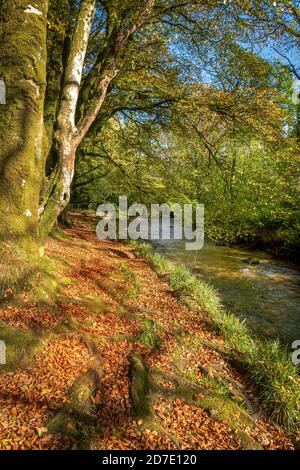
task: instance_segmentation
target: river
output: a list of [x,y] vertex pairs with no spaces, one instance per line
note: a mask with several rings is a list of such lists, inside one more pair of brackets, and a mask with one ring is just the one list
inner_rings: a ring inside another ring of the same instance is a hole
[[[225,246],[218,246],[212,241],[206,241],[203,249],[196,251],[185,251],[185,241],[162,240],[151,243],[155,251],[180,264],[185,265],[192,269],[195,274],[218,290],[225,308],[234,314],[246,320],[247,323],[259,337],[279,338],[282,343],[289,345],[295,340],[300,340],[300,273],[294,265],[275,259],[270,255],[262,251],[255,251],[242,248],[233,248]],[[259,261],[258,265],[249,265],[241,260],[255,257]]]

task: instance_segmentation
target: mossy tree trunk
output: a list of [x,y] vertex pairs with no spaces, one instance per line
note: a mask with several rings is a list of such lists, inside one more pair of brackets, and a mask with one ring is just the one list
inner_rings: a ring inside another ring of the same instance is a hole
[[[48,0],[16,0],[8,1],[0,0],[2,42],[0,78],[5,82],[7,91],[7,103],[2,106],[1,125],[0,188],[0,238],[4,241],[3,246],[9,241],[11,247],[22,246],[27,254],[38,252],[37,245],[42,246],[58,217],[68,204],[75,165],[76,151],[94,124],[105,103],[110,84],[119,72],[118,61],[131,37],[149,16],[156,0],[145,0],[129,21],[117,22],[112,31],[108,31],[107,39],[99,49],[95,63],[85,78],[84,86],[81,85],[85,64],[85,59],[96,11],[96,0],[82,0],[78,2],[53,3]],[[50,6],[48,14],[60,15],[61,24],[70,23],[60,35],[60,27],[47,36],[47,22],[48,2]],[[51,174],[45,178],[45,169],[50,154],[56,164],[51,166]],[[50,43],[60,51],[47,55]],[[58,69],[50,71],[53,60]]]
[[0,127],[0,237],[2,250],[9,245],[18,246],[24,248],[26,252],[36,253],[36,245],[38,238],[38,216],[41,175],[45,157],[45,138],[43,117],[46,82],[46,49],[47,15],[48,1],[42,0],[34,0],[29,4],[28,0],[15,0],[13,1],[1,1],[1,50],[0,54],[1,62],[0,75],[5,84],[6,90],[6,104],[1,104]]
[[[297,139],[299,144],[300,144],[300,103],[297,104],[297,109],[296,113],[297,115],[296,132]],[[300,99],[300,91],[299,93],[299,101]]]

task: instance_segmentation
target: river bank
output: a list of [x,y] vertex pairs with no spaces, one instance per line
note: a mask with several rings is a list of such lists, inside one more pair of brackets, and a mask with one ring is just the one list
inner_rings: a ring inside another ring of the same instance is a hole
[[137,254],[136,250],[121,243],[98,240],[95,234],[94,221],[79,214],[74,214],[75,228],[65,230],[49,240],[46,253],[55,265],[59,282],[59,289],[55,299],[45,297],[36,305],[26,293],[16,304],[14,292],[0,307],[0,332],[7,345],[8,365],[1,366],[0,385],[0,449],[76,449],[80,448],[101,449],[289,449],[297,445],[297,434],[285,431],[271,421],[256,400],[256,389],[232,360],[224,337],[213,328],[211,317],[205,308],[191,309],[178,297],[175,286],[171,287],[166,273],[157,274],[147,262]]

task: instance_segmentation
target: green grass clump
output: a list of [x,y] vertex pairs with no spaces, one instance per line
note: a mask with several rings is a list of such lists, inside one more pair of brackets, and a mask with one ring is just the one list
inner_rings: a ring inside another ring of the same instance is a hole
[[220,332],[223,336],[227,345],[232,349],[237,351],[241,354],[246,354],[251,352],[256,347],[256,343],[244,321],[235,316],[220,309],[215,312],[212,316],[215,323],[216,330]]
[[134,241],[130,241],[130,245],[144,258],[148,261],[151,266],[160,274],[167,274],[173,269],[174,265],[169,261],[165,258],[155,253],[150,245],[145,243],[141,243]]
[[251,333],[244,321],[225,311],[220,300],[218,293],[211,287],[199,279],[183,266],[177,266],[154,252],[150,245],[135,242],[133,246],[136,251],[147,260],[158,273],[167,275],[170,285],[176,296],[194,311],[203,307],[209,314],[212,319],[215,330],[223,336],[227,347],[246,369],[249,378],[257,389],[257,399],[268,416],[289,430],[295,430],[300,424],[300,378],[296,367],[292,363],[290,355],[284,351],[278,341],[261,341]]
[[156,333],[157,333],[157,329],[155,323],[152,319],[146,318],[143,321],[143,330],[141,334],[138,339],[143,344],[147,347],[158,350],[160,346],[160,340]]
[[121,274],[130,282],[132,286],[131,288],[126,290],[126,294],[125,297],[132,300],[136,299],[140,292],[142,287],[140,282],[135,272],[129,268],[126,264],[126,263],[122,261],[118,263],[118,268]]
[[257,387],[257,398],[267,414],[275,421],[288,429],[292,430],[299,426],[300,420],[300,380],[296,369],[291,360],[290,354],[283,350],[279,341],[264,341],[255,345],[245,356],[245,361],[250,379]]

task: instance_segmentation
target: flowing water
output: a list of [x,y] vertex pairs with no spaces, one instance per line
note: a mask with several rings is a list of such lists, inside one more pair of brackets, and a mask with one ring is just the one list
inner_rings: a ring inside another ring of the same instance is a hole
[[[233,313],[245,319],[249,326],[260,336],[271,338],[279,338],[283,343],[290,345],[295,340],[300,340],[300,273],[295,266],[275,259],[267,253],[260,251],[254,251],[241,248],[232,248],[224,246],[216,246],[214,242],[206,241],[203,249],[196,251],[185,251],[185,241],[161,240],[156,242],[151,242],[155,251],[178,263],[185,265],[192,269],[196,275],[216,288],[219,292],[224,306]],[[250,265],[241,260],[254,257],[260,261],[258,265]]]

